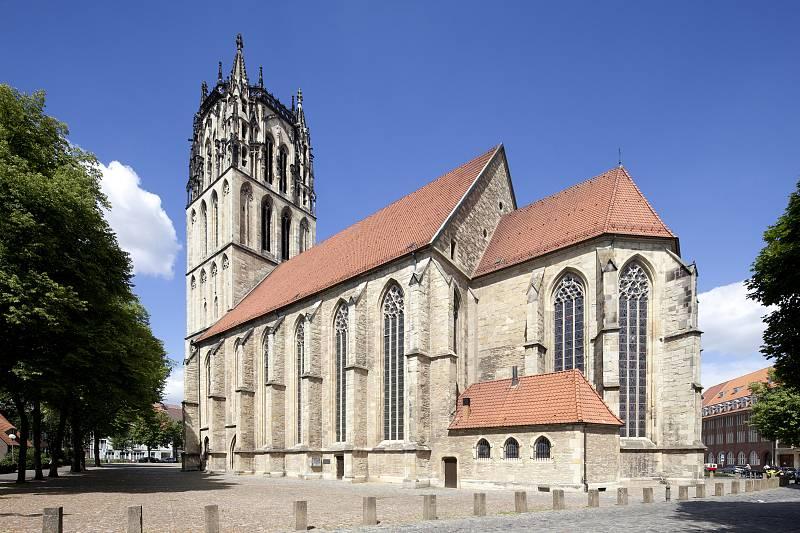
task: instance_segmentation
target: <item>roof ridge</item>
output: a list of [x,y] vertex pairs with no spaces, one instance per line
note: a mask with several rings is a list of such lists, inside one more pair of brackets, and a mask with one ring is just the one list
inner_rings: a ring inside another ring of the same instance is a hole
[[675,236],[674,232],[667,226],[655,210],[648,199],[642,192],[633,178],[627,171],[624,167],[620,167],[624,175],[629,181],[636,191],[641,197],[652,214],[659,222],[664,228],[667,232]]
[[504,215],[500,218],[511,218],[511,215],[525,211],[532,207],[545,202],[559,196],[567,193],[584,186],[595,180],[607,177],[607,175],[614,171],[616,169],[610,169],[606,171],[584,180],[578,183],[539,199]]

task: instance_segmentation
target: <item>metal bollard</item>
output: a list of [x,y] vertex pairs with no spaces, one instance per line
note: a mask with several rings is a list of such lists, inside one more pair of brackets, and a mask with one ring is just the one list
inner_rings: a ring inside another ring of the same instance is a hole
[[515,491],[515,512],[519,513],[523,513],[527,512],[527,493],[524,491]]
[[622,487],[617,489],[617,505],[628,505],[628,488]]
[[218,505],[204,505],[204,511],[205,533],[220,533],[219,514]]
[[473,508],[475,516],[486,516],[486,493],[474,493],[474,497]]
[[705,483],[701,483],[695,486],[696,492],[695,498],[705,498],[706,496],[706,487]]
[[599,507],[599,491],[595,489],[588,490],[588,507]]
[[295,528],[296,531],[303,531],[307,530],[308,525],[307,520],[307,501],[295,501],[294,504]]
[[63,533],[63,507],[55,507],[53,508],[44,508],[43,512],[42,533]]
[[652,487],[646,487],[644,488],[643,489],[643,503],[653,503],[654,499],[654,495],[653,497],[654,492]]
[[553,499],[553,510],[561,510],[565,509],[564,492],[562,489],[555,489],[552,491]]
[[688,486],[684,485],[680,486],[679,485],[678,500],[680,501],[684,501],[688,500]]
[[433,520],[437,519],[436,512],[436,495],[423,495],[423,520]]
[[129,506],[127,509],[127,533],[142,533],[143,527],[142,506]]
[[363,497],[363,509],[362,524],[366,526],[372,525],[376,525],[378,523],[377,518],[376,497]]

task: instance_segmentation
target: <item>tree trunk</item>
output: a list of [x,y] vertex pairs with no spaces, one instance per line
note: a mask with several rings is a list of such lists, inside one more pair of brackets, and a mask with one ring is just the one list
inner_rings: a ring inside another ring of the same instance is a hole
[[72,459],[70,471],[74,473],[81,472],[81,456],[83,453],[82,440],[80,432],[80,426],[77,414],[73,413],[70,417],[72,454]]
[[17,409],[20,421],[20,427],[17,435],[18,449],[18,460],[17,483],[24,483],[26,479],[27,457],[27,445],[29,437],[29,423],[27,415],[25,411],[25,402],[16,394],[14,398],[14,403]]
[[55,478],[59,477],[58,472],[59,461],[63,455],[62,446],[67,418],[66,409],[61,409],[59,412],[59,419],[55,437],[50,443],[51,463],[48,477]]
[[101,467],[100,456],[99,458],[100,448],[100,438],[99,433],[95,430],[93,434],[94,438],[93,439],[94,457],[95,461],[95,467]]
[[35,471],[34,480],[44,480],[44,476],[42,471],[41,450],[41,403],[38,397],[33,400],[32,430],[33,434],[34,462],[34,469]]

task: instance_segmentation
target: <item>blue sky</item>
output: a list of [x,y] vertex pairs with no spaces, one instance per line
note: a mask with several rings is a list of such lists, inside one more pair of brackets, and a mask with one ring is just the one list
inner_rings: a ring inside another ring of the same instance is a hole
[[[215,81],[217,60],[229,73],[238,31],[243,34],[248,72],[253,80],[261,63],[267,88],[285,102],[301,86],[314,143],[320,239],[328,236],[500,141],[505,144],[520,206],[615,166],[620,146],[624,163],[667,224],[680,236],[683,256],[698,263],[704,308],[701,327],[706,330],[703,381],[707,385],[766,365],[757,352],[761,308],[745,301],[740,285],[761,245],[762,230],[782,212],[800,174],[800,7],[796,2],[424,2],[261,2],[228,6],[218,2],[52,3],[31,1],[6,5],[0,41],[0,80],[27,92],[46,89],[49,113],[70,124],[71,141],[96,154],[114,181],[109,190],[119,201],[118,231],[137,259],[136,289],[152,315],[153,327],[175,361],[182,358],[184,327],[183,249],[176,249],[166,217],[172,220],[178,245],[185,246],[184,207],[192,117],[198,106],[201,80]],[[179,371],[168,391],[175,401]]]

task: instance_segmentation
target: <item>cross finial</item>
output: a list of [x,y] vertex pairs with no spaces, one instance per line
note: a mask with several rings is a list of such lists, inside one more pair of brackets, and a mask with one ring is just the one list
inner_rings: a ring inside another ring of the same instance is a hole
[[622,147],[618,148],[618,167],[621,168],[622,168],[622,155],[621,148]]
[[238,33],[236,38],[236,42],[237,50],[241,51],[243,48],[243,39],[241,33]]

